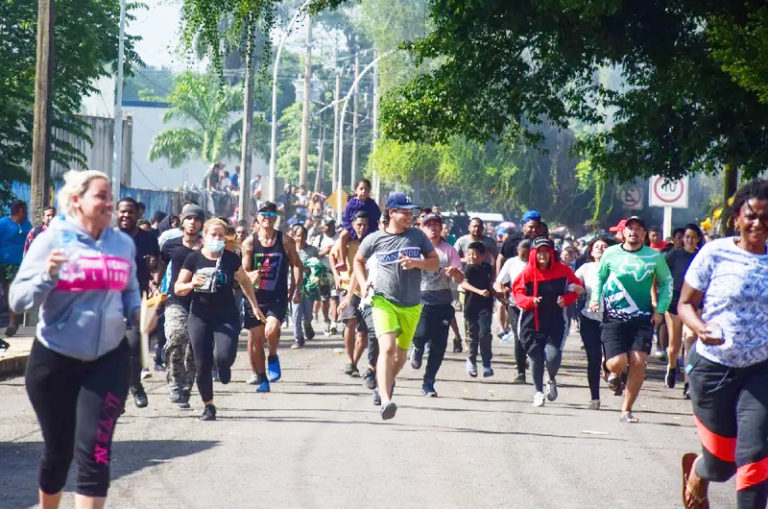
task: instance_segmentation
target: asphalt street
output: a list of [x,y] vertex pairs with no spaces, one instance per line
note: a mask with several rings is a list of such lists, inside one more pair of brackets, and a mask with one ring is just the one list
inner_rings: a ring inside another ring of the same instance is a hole
[[[108,506],[120,508],[221,508],[472,507],[547,508],[680,508],[680,456],[699,447],[689,402],[682,400],[680,389],[669,390],[662,385],[663,365],[653,360],[635,412],[640,424],[619,424],[620,399],[603,387],[601,411],[589,411],[584,358],[577,332],[571,334],[566,345],[558,400],[538,409],[531,406],[533,385],[513,386],[514,369],[511,346],[494,341],[496,377],[471,379],[465,373],[464,354],[448,353],[435,385],[440,397],[426,398],[420,395],[421,373],[406,364],[394,395],[399,408],[396,419],[384,423],[360,379],[344,375],[341,337],[318,337],[299,350],[289,350],[293,334],[284,328],[280,353],[284,376],[268,394],[256,394],[253,386],[243,383],[250,376],[243,337],[230,385],[214,384],[218,421],[197,422],[203,406],[195,390],[191,410],[181,410],[169,402],[162,372],[145,380],[150,407],[138,410],[130,400],[116,430]],[[0,381],[0,508],[24,508],[36,505],[36,469],[42,445],[40,432],[20,377]],[[734,481],[711,488],[711,508],[735,507]],[[73,507],[74,471],[72,467],[62,507]]]

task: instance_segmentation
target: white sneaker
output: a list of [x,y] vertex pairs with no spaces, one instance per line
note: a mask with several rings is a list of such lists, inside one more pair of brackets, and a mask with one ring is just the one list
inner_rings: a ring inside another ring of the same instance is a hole
[[331,326],[330,322],[325,322],[324,327],[324,333],[326,337],[329,337],[331,334]]
[[543,392],[537,392],[534,394],[533,401],[533,406],[536,407],[540,407],[544,406],[545,400],[545,396]]
[[256,374],[252,374],[250,378],[247,380],[246,381],[247,384],[253,385],[257,385],[259,384],[259,380],[257,375]]
[[141,379],[143,379],[150,378],[152,375],[151,371],[147,368],[143,368],[141,374]]
[[589,409],[592,410],[599,410],[600,408],[600,400],[590,400],[589,405]]

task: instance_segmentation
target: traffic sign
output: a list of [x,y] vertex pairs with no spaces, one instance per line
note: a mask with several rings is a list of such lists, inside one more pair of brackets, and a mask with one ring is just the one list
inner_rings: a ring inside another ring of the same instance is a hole
[[637,184],[623,184],[617,191],[617,197],[625,209],[632,210],[642,210],[643,206],[643,187]]
[[688,208],[688,178],[684,177],[679,180],[674,180],[668,179],[662,176],[654,176],[650,179],[649,206],[656,207],[683,208]]

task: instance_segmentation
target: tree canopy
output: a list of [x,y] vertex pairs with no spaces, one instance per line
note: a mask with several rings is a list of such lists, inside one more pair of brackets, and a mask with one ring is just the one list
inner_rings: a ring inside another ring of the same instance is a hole
[[[515,125],[537,126],[547,121],[564,128],[575,123],[606,124],[606,129],[586,135],[575,147],[606,177],[623,180],[660,173],[673,178],[696,171],[715,172],[725,164],[737,165],[747,177],[758,174],[768,164],[768,108],[753,89],[741,87],[740,82],[756,83],[759,71],[734,76],[725,69],[724,61],[738,61],[731,39],[716,38],[717,20],[738,20],[760,10],[751,4],[650,0],[646,2],[570,0],[477,1],[433,0],[429,3],[432,31],[409,47],[419,61],[440,62],[433,70],[388,93],[382,102],[381,113],[384,134],[402,140],[443,141],[458,133],[481,141],[492,139]],[[620,70],[624,82],[618,87],[607,86],[596,77],[605,66]],[[530,139],[541,139],[535,128],[525,130]]]
[[[70,0],[56,3],[55,32],[54,85],[52,95],[52,127],[89,139],[83,125],[76,117],[83,96],[95,91],[94,84],[97,78],[109,75],[117,59],[119,20],[119,3],[112,0]],[[35,87],[37,17],[37,2],[29,1],[0,2],[0,119],[0,200],[9,198],[10,180],[28,180],[26,168],[31,160],[33,112]],[[51,156],[54,161],[65,166],[75,161],[84,164],[84,155],[75,147],[52,136]],[[128,36],[126,42],[126,65],[139,62],[133,50],[134,39]],[[142,5],[131,1],[128,6],[128,14]]]

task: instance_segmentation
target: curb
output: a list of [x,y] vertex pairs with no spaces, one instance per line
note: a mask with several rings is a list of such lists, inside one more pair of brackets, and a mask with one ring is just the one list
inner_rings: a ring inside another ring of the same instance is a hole
[[8,358],[0,359],[0,380],[20,375],[24,373],[29,354],[22,354]]

